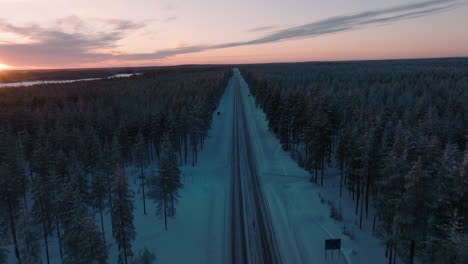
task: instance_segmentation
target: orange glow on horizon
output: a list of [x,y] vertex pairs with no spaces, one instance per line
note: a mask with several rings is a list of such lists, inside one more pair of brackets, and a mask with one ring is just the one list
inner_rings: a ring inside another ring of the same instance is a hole
[[11,69],[12,67],[8,65],[4,64],[1,64],[0,62],[0,71],[3,70]]

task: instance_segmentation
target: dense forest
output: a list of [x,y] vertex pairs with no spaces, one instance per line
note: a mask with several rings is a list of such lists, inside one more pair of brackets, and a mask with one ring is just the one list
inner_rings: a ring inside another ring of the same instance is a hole
[[[119,263],[129,263],[128,257],[134,254],[131,249],[135,234],[133,223],[133,194],[129,189],[125,167],[131,166],[141,169],[139,180],[143,190],[139,199],[144,205],[147,198],[154,199],[158,205],[158,212],[166,218],[174,215],[178,196],[178,190],[181,186],[178,166],[182,164],[194,165],[211,123],[212,112],[216,109],[232,71],[225,67],[189,67],[184,68],[161,68],[148,71],[141,75],[128,78],[59,84],[52,84],[0,89],[0,263],[4,263],[8,254],[14,254],[17,263],[41,263],[40,257],[49,262],[50,237],[57,238],[62,263],[106,263],[109,252],[109,241],[105,241],[104,232],[112,232],[119,251]],[[111,213],[112,229],[105,230],[102,218],[105,212]],[[157,164],[159,170],[151,175],[145,175],[144,170],[150,164]],[[154,259],[154,254],[145,252],[148,259]]]
[[[263,109],[269,122],[270,129],[277,135],[284,149],[289,151],[301,166],[311,172],[311,181],[323,185],[325,168],[335,166],[342,172],[337,180],[340,185],[340,198],[345,187],[355,202],[355,213],[360,219],[361,226],[363,217],[373,217],[373,232],[384,240],[389,264],[395,263],[397,253],[405,263],[413,263],[418,259],[423,263],[468,263],[468,155],[467,150],[468,128],[468,59],[445,59],[440,60],[387,61],[373,62],[268,64],[264,65],[248,65],[241,67],[257,105]],[[375,207],[375,216],[369,215],[370,207]]]

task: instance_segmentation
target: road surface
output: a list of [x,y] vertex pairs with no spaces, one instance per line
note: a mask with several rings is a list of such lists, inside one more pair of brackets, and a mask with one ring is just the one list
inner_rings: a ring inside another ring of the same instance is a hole
[[263,197],[256,165],[255,157],[251,142],[243,101],[240,92],[241,86],[239,80],[242,78],[237,68],[235,69],[233,78],[234,92],[233,115],[232,164],[232,168],[230,196],[230,239],[231,263],[235,264],[262,263],[274,264],[282,262],[276,241],[274,229],[271,223],[268,207]]

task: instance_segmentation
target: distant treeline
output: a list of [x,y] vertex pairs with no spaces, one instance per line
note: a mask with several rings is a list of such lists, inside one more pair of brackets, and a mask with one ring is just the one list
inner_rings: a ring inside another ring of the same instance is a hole
[[0,71],[0,83],[20,82],[42,80],[71,80],[91,78],[104,78],[118,74],[131,73],[144,73],[148,72],[174,70],[180,69],[184,70],[191,69],[199,69],[206,68],[206,66],[193,65],[193,66],[152,67],[135,67],[113,68],[80,69],[61,69],[39,70],[6,70]]
[[369,205],[376,207],[374,230],[386,242],[388,263],[394,263],[396,251],[406,263],[413,263],[416,256],[424,263],[466,263],[468,244],[468,155],[467,151],[468,129],[468,60],[462,59],[333,63],[307,63],[254,65],[241,67],[258,106],[265,111],[271,129],[278,137],[284,149],[289,150],[298,163],[313,174],[312,181],[323,184],[323,172],[327,166],[337,166],[341,171],[340,182],[340,196],[344,185],[350,191],[355,202],[355,214],[361,218],[369,216]]
[[[48,237],[57,236],[63,263],[106,263],[108,246],[102,234],[104,230],[102,214],[108,210],[112,217],[112,232],[119,247],[119,261],[127,264],[127,257],[131,255],[131,242],[135,236],[133,225],[133,207],[124,168],[132,164],[141,170],[141,186],[149,185],[148,195],[161,200],[158,210],[172,206],[168,216],[175,215],[174,206],[180,185],[177,165],[197,162],[197,152],[201,149],[211,123],[212,112],[216,109],[232,71],[225,67],[178,67],[147,71],[142,75],[126,78],[62,84],[52,84],[0,89],[0,242],[0,264],[5,256],[6,245],[12,245],[18,263],[39,263],[40,255],[49,257]],[[142,170],[149,164],[163,162],[158,175],[152,175],[146,180]],[[92,220],[95,213],[100,213],[102,227],[98,228]],[[143,188],[142,198],[144,204],[145,192]],[[39,239],[44,241],[39,245]]]
[[102,78],[111,76],[116,74],[125,73],[134,73],[141,72],[136,69],[132,68],[118,68],[112,69],[85,69],[51,70],[8,70],[0,71],[0,83],[23,82],[27,81],[46,80],[70,80],[92,78]]

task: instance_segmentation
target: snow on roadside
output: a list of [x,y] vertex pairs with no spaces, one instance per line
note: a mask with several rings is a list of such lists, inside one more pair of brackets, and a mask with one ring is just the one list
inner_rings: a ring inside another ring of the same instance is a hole
[[[345,195],[340,200],[335,178],[338,172],[335,168],[326,171],[327,181],[332,183],[325,187],[320,187],[309,181],[310,174],[298,166],[288,153],[282,149],[278,139],[268,128],[268,122],[262,110],[256,107],[253,96],[249,95],[248,84],[241,78],[242,94],[248,119],[250,133],[256,154],[257,164],[262,180],[264,195],[268,202],[273,223],[284,263],[385,263],[385,248],[381,241],[371,235],[372,217],[364,222],[365,229],[361,230],[356,225],[356,218],[353,213],[353,203],[350,198]],[[325,257],[324,240],[331,238],[342,238],[342,244],[341,254],[334,253],[334,258],[328,251],[328,258]],[[329,200],[342,210],[344,221],[336,221],[330,217],[330,211]],[[342,234],[346,228],[348,235]]]

